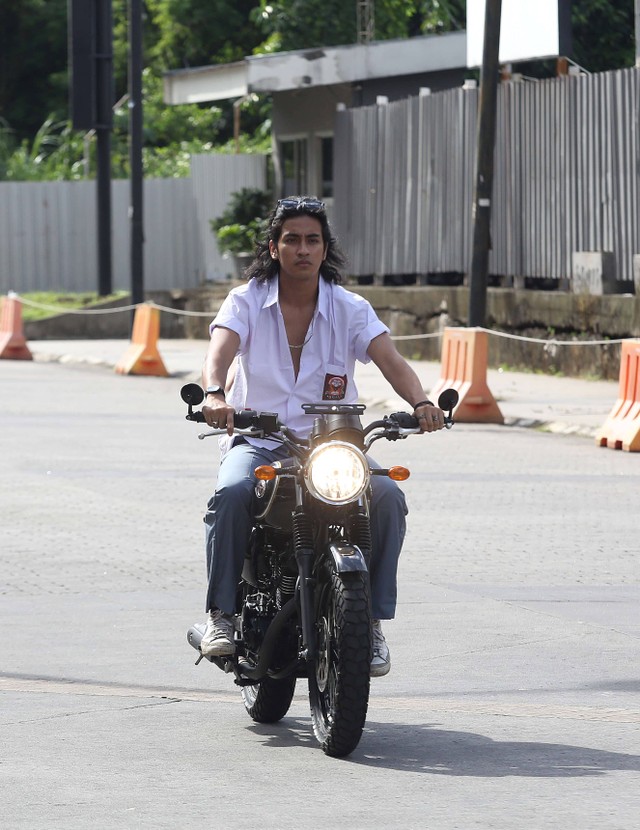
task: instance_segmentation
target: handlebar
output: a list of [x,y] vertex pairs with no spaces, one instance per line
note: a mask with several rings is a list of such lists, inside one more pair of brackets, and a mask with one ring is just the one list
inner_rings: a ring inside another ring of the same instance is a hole
[[[255,437],[273,436],[288,444],[307,445],[306,441],[294,438],[285,425],[280,422],[276,413],[264,412],[248,409],[239,411],[234,414],[234,432],[241,435],[251,435]],[[369,448],[373,442],[382,438],[393,441],[404,438],[411,434],[420,432],[419,420],[412,414],[405,412],[395,412],[379,421],[375,421],[367,426],[364,431],[365,439],[365,449]],[[196,384],[186,384],[181,391],[181,397],[188,405],[188,413],[185,419],[204,424],[205,420],[202,411],[193,411],[193,405],[199,405],[204,399],[204,391]],[[449,429],[454,425],[453,410],[459,399],[456,390],[450,389],[442,393],[438,402],[441,409],[450,411],[444,418],[445,429]],[[226,434],[227,428],[213,428],[210,432],[200,434],[199,438]],[[318,410],[319,405],[306,404],[303,408],[311,414],[321,414]],[[364,405],[349,405],[350,409],[356,408],[360,412],[364,411]],[[330,404],[331,413],[335,412],[336,404]]]
[[[282,427],[275,413],[263,412],[248,409],[235,412],[234,417],[234,428],[239,431],[244,431],[248,430],[259,431],[266,433],[278,432]],[[205,419],[202,411],[191,411],[184,417],[188,420],[200,423],[205,423]],[[226,427],[220,429],[220,432],[226,432]]]

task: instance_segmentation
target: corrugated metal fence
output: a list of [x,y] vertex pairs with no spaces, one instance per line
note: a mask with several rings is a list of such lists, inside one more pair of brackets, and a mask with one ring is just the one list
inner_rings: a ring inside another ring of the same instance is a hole
[[[144,183],[144,280],[146,290],[157,290],[195,287],[206,279],[221,280],[234,271],[232,262],[220,255],[209,221],[220,215],[226,206],[231,193],[243,187],[266,187],[266,157],[262,155],[219,155],[193,156],[190,178],[161,180],[147,179]],[[12,290],[20,292],[41,290],[94,291],[97,285],[96,186],[94,181],[74,182],[0,182],[0,295]],[[130,286],[129,253],[129,181],[115,179],[112,183],[112,232],[113,288],[127,290]]]
[[[630,69],[587,76],[573,76],[544,81],[502,83],[499,87],[492,225],[491,273],[504,276],[570,278],[572,251],[611,251],[615,254],[617,280],[633,280],[633,255],[640,252],[640,70]],[[337,112],[334,221],[354,275],[469,272],[472,243],[472,205],[476,148],[477,89],[457,89],[376,106]]]

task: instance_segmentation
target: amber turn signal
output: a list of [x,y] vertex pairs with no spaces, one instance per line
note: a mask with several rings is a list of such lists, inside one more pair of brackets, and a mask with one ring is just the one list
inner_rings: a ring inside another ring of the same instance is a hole
[[401,466],[394,466],[389,469],[388,474],[389,478],[395,481],[404,481],[408,479],[410,475],[410,471],[406,468]]
[[265,481],[272,480],[276,477],[276,472],[274,467],[269,465],[262,465],[255,468],[254,472],[257,479]]

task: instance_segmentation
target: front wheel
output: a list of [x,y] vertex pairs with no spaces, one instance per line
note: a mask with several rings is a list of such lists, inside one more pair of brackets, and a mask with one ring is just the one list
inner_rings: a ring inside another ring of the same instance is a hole
[[309,671],[309,687],[312,721],[315,735],[327,755],[338,757],[346,756],[356,748],[361,737],[367,713],[370,683],[370,669],[372,646],[368,572],[336,573],[332,572],[325,583],[318,587],[316,611],[317,653],[315,664]]
[[289,710],[295,691],[296,680],[295,676],[277,680],[267,677],[255,685],[242,686],[242,698],[246,709],[251,718],[258,723],[274,723],[282,719]]

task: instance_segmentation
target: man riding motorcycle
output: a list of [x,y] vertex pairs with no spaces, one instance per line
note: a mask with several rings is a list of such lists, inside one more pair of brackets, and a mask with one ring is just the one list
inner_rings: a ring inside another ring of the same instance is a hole
[[[247,270],[248,284],[231,290],[211,325],[211,338],[202,373],[206,397],[202,412],[209,427],[226,427],[229,435],[221,441],[222,458],[216,488],[205,514],[208,585],[206,608],[209,617],[200,648],[205,657],[222,657],[234,654],[233,623],[237,586],[249,540],[255,467],[285,458],[286,450],[270,439],[232,436],[234,411],[248,408],[277,412],[295,433],[306,438],[313,425],[313,417],[302,410],[302,404],[311,401],[357,402],[358,394],[354,381],[355,362],[373,360],[396,393],[411,405],[423,433],[444,428],[444,412],[426,399],[420,379],[396,349],[386,328],[366,300],[340,286],[340,271],[345,261],[329,225],[324,204],[313,197],[291,197],[279,200],[270,217],[264,238],[259,242],[255,260]],[[372,477],[370,578],[373,627],[373,656],[370,676],[383,676],[390,670],[390,654],[379,622],[395,616],[398,560],[405,532],[406,503],[401,489],[388,477]]]

